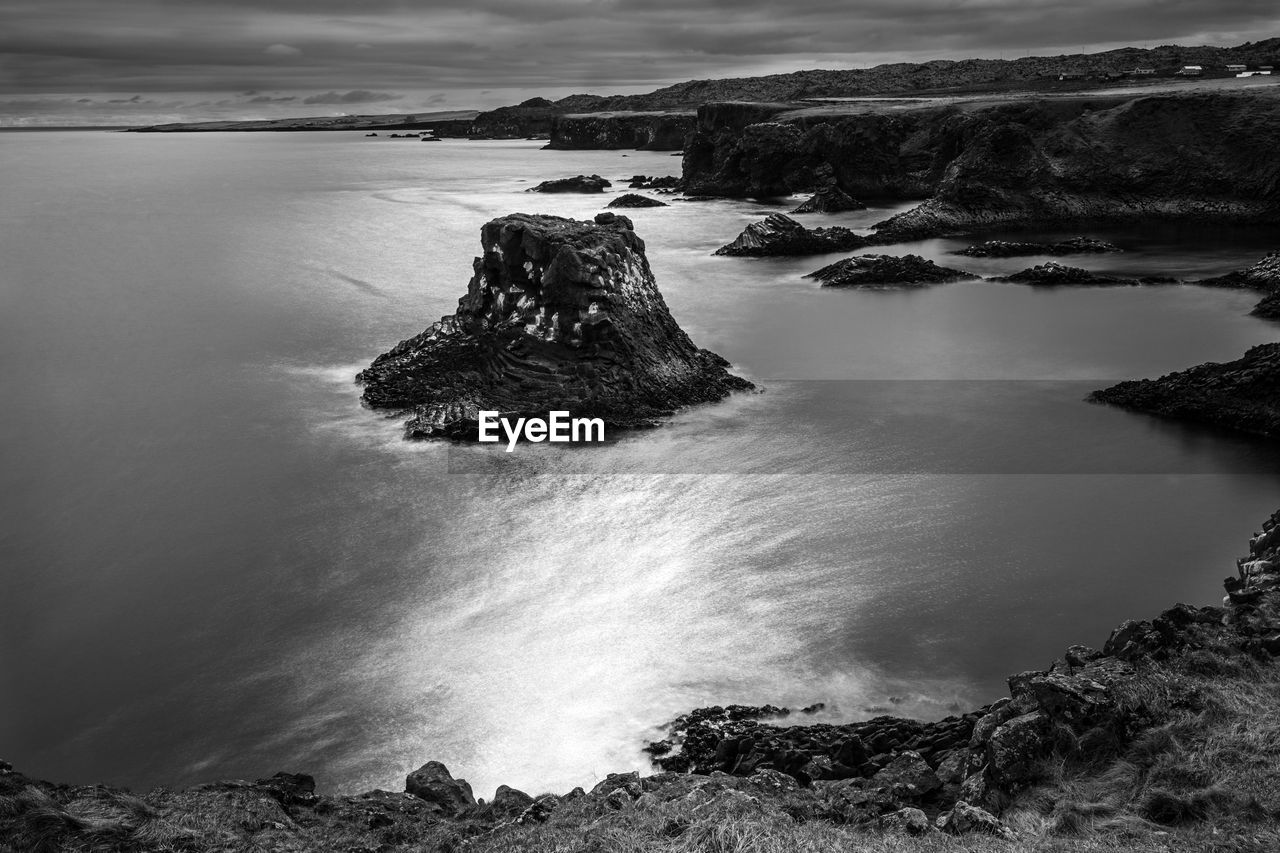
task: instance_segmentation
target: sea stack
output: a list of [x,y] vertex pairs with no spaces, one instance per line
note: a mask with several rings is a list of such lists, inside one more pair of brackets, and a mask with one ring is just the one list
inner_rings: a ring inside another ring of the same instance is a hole
[[681,407],[720,400],[733,391],[751,389],[751,383],[727,372],[724,358],[696,346],[669,313],[645,255],[645,246],[627,218],[605,213],[588,222],[543,215],[513,214],[492,220],[481,228],[482,256],[474,260],[474,274],[456,312],[380,356],[356,378],[365,385],[363,400],[372,407],[410,412],[406,430],[408,437],[476,438],[479,411],[497,411],[508,417],[547,417],[550,411],[568,411],[572,417],[601,418],[609,428],[649,427]]

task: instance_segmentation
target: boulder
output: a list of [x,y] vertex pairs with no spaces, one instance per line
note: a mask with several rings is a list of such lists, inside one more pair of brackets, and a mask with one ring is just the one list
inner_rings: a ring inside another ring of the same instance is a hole
[[608,203],[607,208],[634,208],[661,207],[670,206],[666,203],[650,197],[635,193],[622,194]]
[[873,787],[888,789],[895,798],[920,798],[940,788],[942,783],[932,769],[918,752],[907,750],[898,754],[884,767],[872,777],[869,784]]
[[1134,279],[1097,273],[1081,268],[1064,265],[1050,260],[1044,264],[1031,267],[1011,275],[993,278],[997,281],[1028,284],[1042,286],[1093,286],[1130,285],[1139,283]]
[[1016,717],[997,727],[986,744],[987,770],[989,777],[1003,788],[1008,788],[1026,781],[1031,777],[1034,765],[1048,750],[1049,717],[1040,711],[1033,711]]
[[906,807],[882,816],[877,820],[877,824],[882,830],[892,832],[899,832],[911,835],[923,835],[932,830],[933,826],[924,812],[918,808]]
[[431,760],[407,776],[405,789],[407,793],[438,806],[447,816],[453,816],[465,809],[476,804],[471,788],[464,779],[454,779],[444,764]]
[[944,282],[978,278],[973,274],[960,270],[942,267],[917,255],[908,255],[900,257],[885,255],[862,255],[843,259],[806,275],[822,282],[822,286],[868,289],[884,289],[929,286]]
[[527,192],[556,193],[601,193],[607,188],[611,186],[611,182],[598,175],[594,174],[589,176],[583,175],[545,181],[525,191]]
[[455,312],[380,356],[356,378],[364,384],[363,400],[371,407],[409,412],[406,434],[412,438],[443,437],[476,440],[480,410],[501,412],[505,418],[548,417],[551,411],[566,411],[576,418],[600,418],[608,428],[650,427],[681,407],[721,400],[733,391],[751,389],[752,384],[727,372],[725,360],[693,343],[669,313],[645,256],[645,246],[626,218],[605,211],[593,223],[548,216],[513,214],[490,221],[481,231],[483,256],[474,260],[475,273]]
[[830,213],[866,209],[866,205],[850,196],[833,184],[820,189],[808,199],[791,211],[796,214],[813,213]]
[[846,228],[835,226],[827,228],[809,229],[786,215],[775,213],[760,221],[750,224],[737,239],[717,250],[714,254],[722,256],[796,256],[854,250],[867,245],[867,239]]
[[512,816],[519,816],[527,809],[534,804],[534,798],[520,790],[504,785],[500,785],[495,792],[491,805],[497,813]]
[[560,798],[553,795],[544,795],[535,800],[523,810],[516,820],[519,824],[542,823],[548,819],[560,802]]
[[938,817],[936,825],[940,830],[958,835],[974,833],[988,834],[1009,840],[1017,840],[1016,833],[996,817],[985,810],[962,801],[956,803],[952,809]]
[[1059,255],[1121,252],[1120,248],[1111,243],[1086,237],[1077,237],[1053,243],[1017,242],[994,240],[970,246],[955,252],[956,254],[974,257],[1010,257],[1040,255]]
[[681,179],[675,176],[658,176],[634,175],[627,186],[632,189],[671,190],[675,189],[679,186]]

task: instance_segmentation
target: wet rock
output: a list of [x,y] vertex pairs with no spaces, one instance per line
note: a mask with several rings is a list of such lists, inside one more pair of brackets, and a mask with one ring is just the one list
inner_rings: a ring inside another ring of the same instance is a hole
[[824,287],[839,287],[869,289],[884,289],[926,286],[952,281],[978,278],[973,274],[960,270],[942,267],[917,255],[908,255],[900,257],[885,255],[862,255],[843,259],[806,275],[805,277],[818,279]]
[[671,190],[678,188],[681,178],[674,176],[658,176],[634,175],[629,182],[628,187],[632,189]]
[[1035,266],[1007,276],[992,278],[996,281],[1018,283],[1044,286],[1095,286],[1130,285],[1138,283],[1133,279],[1097,273],[1081,268],[1069,266],[1050,261],[1044,264]]
[[464,779],[454,779],[444,764],[436,761],[429,761],[417,770],[409,774],[406,780],[406,792],[420,799],[438,806],[447,815],[456,815],[464,809],[475,805],[476,801],[469,785]]
[[951,810],[939,816],[935,824],[940,830],[957,835],[975,833],[992,835],[1009,840],[1017,840],[1017,835],[1009,827],[989,812],[965,802],[958,802]]
[[589,176],[583,175],[545,181],[525,191],[527,192],[556,193],[601,193],[607,188],[611,186],[611,182],[598,175],[594,174]]
[[934,828],[925,813],[918,808],[906,807],[882,816],[877,821],[878,827],[885,831],[900,832],[916,836],[926,834]]
[[1208,363],[1152,380],[1128,381],[1091,393],[1090,400],[1167,418],[1204,423],[1271,438],[1280,438],[1280,343],[1254,346],[1239,360],[1222,363]]
[[830,213],[866,209],[866,205],[850,196],[835,185],[829,185],[820,189],[808,199],[790,212],[797,214],[812,213]]
[[1119,247],[1107,242],[1086,237],[1078,237],[1052,243],[1018,242],[995,240],[969,246],[954,253],[971,257],[1010,257],[1040,255],[1051,255],[1088,254],[1118,252],[1122,251]]
[[1251,315],[1270,320],[1280,320],[1280,292],[1276,292],[1268,295],[1258,302],[1251,311]]
[[868,241],[847,228],[836,226],[825,228],[809,229],[786,215],[775,213],[760,221],[750,224],[735,241],[717,250],[714,254],[724,256],[795,256],[853,250],[866,245]]
[[496,411],[513,420],[517,417],[549,418],[551,411],[566,411],[576,418],[599,418],[610,428],[649,427],[681,407],[717,401],[752,384],[727,372],[724,359],[695,345],[671,317],[645,257],[645,246],[626,218],[605,211],[592,223],[547,216],[515,214],[490,221],[480,232],[484,255],[474,262],[475,273],[456,312],[378,357],[357,379],[364,384],[363,400],[372,407],[406,411],[412,415],[405,428],[409,437],[477,438],[479,411]]
[[659,200],[646,196],[635,193],[622,194],[608,203],[607,208],[636,208],[659,207],[669,206],[668,204]]

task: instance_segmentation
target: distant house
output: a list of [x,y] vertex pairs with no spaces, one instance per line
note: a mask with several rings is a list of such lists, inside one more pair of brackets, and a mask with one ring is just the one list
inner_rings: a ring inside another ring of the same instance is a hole
[[1082,80],[1086,78],[1086,74],[1083,72],[1060,72],[1057,79],[1060,81],[1075,80]]
[[1247,66],[1243,64],[1226,64],[1226,70],[1230,72],[1237,73],[1245,71],[1247,68]]
[[1268,72],[1273,70],[1273,65],[1260,65],[1257,70]]
[[1202,66],[1196,65],[1189,65],[1184,67],[1176,73],[1179,76],[1200,76],[1203,74],[1203,70]]
[[1154,76],[1157,71],[1153,68],[1136,68],[1121,72],[1123,76]]

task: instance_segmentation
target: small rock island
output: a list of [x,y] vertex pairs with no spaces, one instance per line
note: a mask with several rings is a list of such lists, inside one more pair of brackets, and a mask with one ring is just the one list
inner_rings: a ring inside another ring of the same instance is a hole
[[734,391],[753,388],[750,382],[727,372],[728,362],[714,353],[697,347],[672,317],[660,293],[645,254],[645,244],[626,217],[601,212],[592,223],[545,215],[512,214],[489,221],[481,230],[482,256],[474,260],[474,275],[455,312],[375,359],[356,379],[365,385],[363,400],[372,407],[411,413],[405,430],[410,438],[442,437],[476,439],[479,411],[545,418],[551,410],[567,410],[574,416],[601,418],[609,428],[647,428],[683,406],[718,401]]

